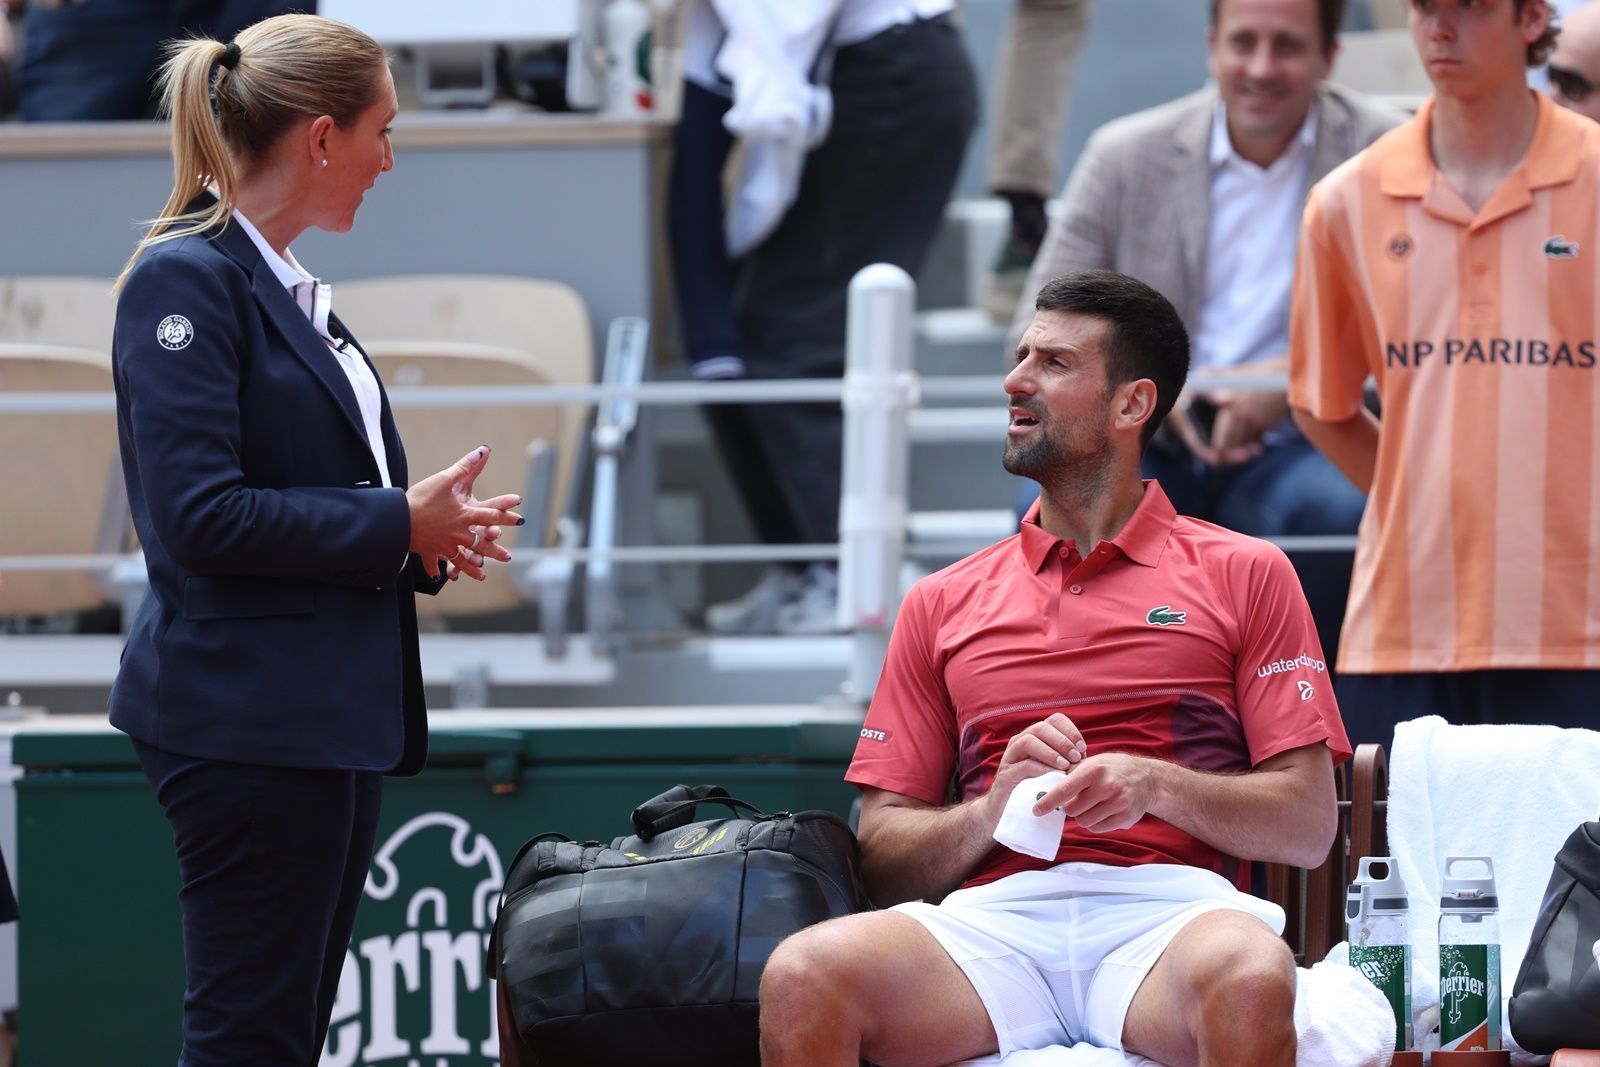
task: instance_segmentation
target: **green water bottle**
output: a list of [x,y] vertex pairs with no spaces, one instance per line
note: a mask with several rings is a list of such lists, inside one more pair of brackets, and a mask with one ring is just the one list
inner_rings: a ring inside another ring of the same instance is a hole
[[1349,964],[1374,984],[1389,1002],[1395,1018],[1396,1032],[1395,1049],[1401,1052],[1413,1046],[1411,1002],[1411,952],[1408,933],[1408,902],[1398,870],[1390,857],[1361,857],[1357,877],[1348,888],[1346,909]]
[[[1462,856],[1445,858],[1440,906],[1439,935],[1440,1048],[1444,1051],[1484,1051],[1501,1049],[1500,951],[1496,896],[1492,859],[1486,856]],[[1470,873],[1480,864],[1483,873]]]

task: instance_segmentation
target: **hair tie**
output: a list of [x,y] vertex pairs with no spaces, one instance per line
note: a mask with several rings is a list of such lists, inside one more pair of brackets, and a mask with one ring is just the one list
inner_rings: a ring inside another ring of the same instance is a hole
[[237,43],[229,41],[222,56],[218,61],[220,66],[231,71],[236,68],[241,58],[241,50]]

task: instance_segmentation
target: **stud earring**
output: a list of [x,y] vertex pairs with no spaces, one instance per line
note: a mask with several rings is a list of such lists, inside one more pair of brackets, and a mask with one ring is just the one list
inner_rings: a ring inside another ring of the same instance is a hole
[[328,166],[328,159],[324,158],[321,162],[321,164],[324,168]]

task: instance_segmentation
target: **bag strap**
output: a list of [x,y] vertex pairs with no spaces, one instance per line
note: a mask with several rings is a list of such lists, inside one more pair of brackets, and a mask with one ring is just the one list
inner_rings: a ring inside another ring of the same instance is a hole
[[689,786],[680,784],[641,804],[632,812],[631,819],[636,835],[646,842],[658,835],[688,824],[693,820],[697,806],[702,803],[722,804],[737,813],[744,811],[761,820],[769,817],[757,807],[744,801],[730,796],[723,787],[712,785]]

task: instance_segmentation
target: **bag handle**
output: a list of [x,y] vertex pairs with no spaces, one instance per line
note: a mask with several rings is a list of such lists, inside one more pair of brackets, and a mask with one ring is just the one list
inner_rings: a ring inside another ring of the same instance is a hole
[[[529,839],[519,848],[506,868],[508,879],[527,852],[540,843],[549,840],[571,843],[575,840],[567,835],[554,831],[548,831]],[[504,891],[502,886],[501,902],[504,903]]]
[[702,803],[715,803],[724,805],[737,814],[743,809],[759,820],[770,817],[754,805],[733,797],[722,787],[714,785],[691,786],[680,784],[641,804],[632,812],[631,820],[637,836],[646,841],[693,821],[697,806]]

